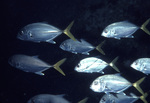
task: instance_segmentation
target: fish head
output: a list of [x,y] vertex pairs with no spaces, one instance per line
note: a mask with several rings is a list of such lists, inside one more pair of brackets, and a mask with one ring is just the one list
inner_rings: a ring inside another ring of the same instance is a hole
[[17,59],[17,56],[15,55],[13,56],[12,56],[8,59],[8,63],[13,67],[20,68],[20,63]]
[[75,71],[80,72],[89,72],[87,70],[87,66],[84,64],[80,63],[75,67]]
[[62,42],[60,46],[61,49],[67,51],[71,51],[72,49],[70,44],[66,42]]
[[103,78],[98,78],[94,80],[91,85],[90,88],[91,89],[95,92],[100,92],[98,93],[102,92],[106,92],[104,91],[105,89],[105,84],[103,82]]
[[109,38],[114,37],[116,35],[115,30],[115,29],[107,27],[103,30],[103,31],[101,35],[101,36]]
[[30,31],[25,29],[26,28],[24,28],[20,30],[17,36],[18,39],[22,40],[29,41],[33,39],[33,35]]
[[131,66],[132,68],[138,71],[142,71],[142,68],[144,68],[144,65],[139,61],[141,60],[137,60],[135,61],[131,64]]

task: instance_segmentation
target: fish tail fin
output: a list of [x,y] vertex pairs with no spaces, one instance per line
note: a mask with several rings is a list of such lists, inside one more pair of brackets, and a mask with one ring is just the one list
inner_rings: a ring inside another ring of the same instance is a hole
[[139,85],[144,81],[145,77],[142,78],[134,83],[133,84],[134,87],[143,95],[144,95],[144,93],[140,86]]
[[71,28],[74,22],[73,20],[63,32],[65,34],[73,40],[76,41],[75,37],[73,35],[70,31]]
[[118,72],[121,72],[119,70],[115,65],[115,64],[119,57],[118,56],[110,63],[109,64],[110,66]]
[[145,32],[150,35],[150,32],[146,27],[150,20],[150,17],[149,19],[145,21],[141,27],[141,29]]
[[86,103],[88,99],[88,97],[85,98],[78,102],[79,103]]
[[102,46],[105,42],[105,40],[102,42],[97,46],[96,45],[96,50],[97,50],[104,55],[106,54],[104,52],[101,48]]
[[63,59],[59,61],[55,64],[53,66],[55,69],[63,75],[65,76],[65,74],[61,69],[59,66],[63,64],[66,60],[66,58]]
[[145,99],[148,95],[148,93],[144,93],[141,97],[140,95],[140,99],[145,103],[148,103],[146,99]]

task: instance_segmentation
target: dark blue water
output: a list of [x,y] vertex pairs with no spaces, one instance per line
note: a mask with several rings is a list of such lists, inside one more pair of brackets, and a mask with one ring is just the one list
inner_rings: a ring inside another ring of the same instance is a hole
[[[107,42],[103,45],[103,49],[107,55],[103,56],[96,50],[90,52],[90,56],[98,56],[107,62],[111,62],[116,56],[119,56],[119,59],[116,65],[121,70],[121,75],[127,79],[131,82],[134,82],[143,77],[146,76],[145,81],[141,85],[142,89],[146,92],[150,90],[150,77],[132,69],[130,65],[133,61],[141,57],[150,57],[150,36],[145,33],[141,30],[139,30],[134,34],[135,38],[133,39],[124,39],[120,40],[112,39],[108,39],[100,36],[102,31],[105,27],[111,23],[124,20],[127,20],[139,26],[141,26],[150,16],[150,0],[133,0],[131,1],[123,0],[60,0],[6,0],[2,2],[3,13],[0,15],[3,17],[1,27],[0,41],[1,49],[1,56],[0,60],[1,64],[0,73],[0,103],[26,103],[28,99],[35,95],[44,93],[53,94],[66,94],[65,98],[72,102],[72,103],[76,103],[80,100],[86,97],[90,97],[87,103],[98,103],[100,99],[105,93],[94,93],[89,87],[94,79],[102,74],[96,73],[90,74],[78,73],[74,71],[74,68],[80,60],[84,58],[89,56],[78,54],[74,54],[61,50],[59,46],[61,42],[69,37],[62,35],[54,40],[58,43],[54,45],[47,43],[36,43],[18,40],[16,36],[20,29],[28,24],[38,22],[45,22],[55,26],[61,29],[65,29],[69,23],[73,20],[75,20],[75,22],[71,30],[71,31],[77,39],[83,38],[84,39],[95,46],[104,40]],[[58,61],[63,58],[67,58],[67,61],[61,66],[62,70],[66,73],[65,77],[52,68],[44,72],[46,76],[41,76],[31,73],[27,73],[16,69],[12,67],[8,64],[8,58],[15,54],[38,55],[40,59],[51,64],[54,64]],[[142,95],[134,88],[132,87],[125,91],[126,94],[132,92],[139,96]],[[110,73],[117,73],[109,67],[103,72]],[[136,103],[143,103],[139,99]],[[150,96],[146,99],[150,102]],[[146,27],[150,29],[150,24]]]

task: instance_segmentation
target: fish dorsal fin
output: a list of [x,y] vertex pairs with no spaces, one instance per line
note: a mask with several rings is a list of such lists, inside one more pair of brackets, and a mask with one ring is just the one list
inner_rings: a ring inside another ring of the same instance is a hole
[[88,99],[88,97],[85,98],[78,102],[79,103],[86,103]]
[[119,76],[121,77],[121,73],[117,73],[114,75]]
[[55,95],[59,97],[64,97],[65,95],[66,94],[61,94],[59,95]]
[[80,39],[81,43],[86,44],[84,45],[88,45],[91,46],[89,45],[93,46],[92,45],[83,39]]

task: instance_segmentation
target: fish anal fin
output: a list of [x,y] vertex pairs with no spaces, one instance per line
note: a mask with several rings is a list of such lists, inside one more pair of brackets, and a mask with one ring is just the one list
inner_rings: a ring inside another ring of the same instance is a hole
[[36,72],[34,73],[42,76],[46,75],[44,73],[40,72]]
[[86,103],[88,99],[88,97],[85,98],[78,102],[79,103]]
[[54,44],[56,44],[56,42],[52,40],[46,40],[46,42]]
[[59,66],[63,64],[66,60],[66,58],[63,59],[59,61],[55,64],[53,66],[55,69],[63,75],[65,76],[65,74],[61,69]]
[[134,83],[133,84],[134,87],[143,95],[144,95],[144,93],[140,86],[139,85],[144,81],[145,77],[142,78],[136,82]]
[[73,35],[70,31],[71,28],[74,23],[74,22],[73,20],[63,32],[65,34],[73,40],[76,41],[75,37]]

